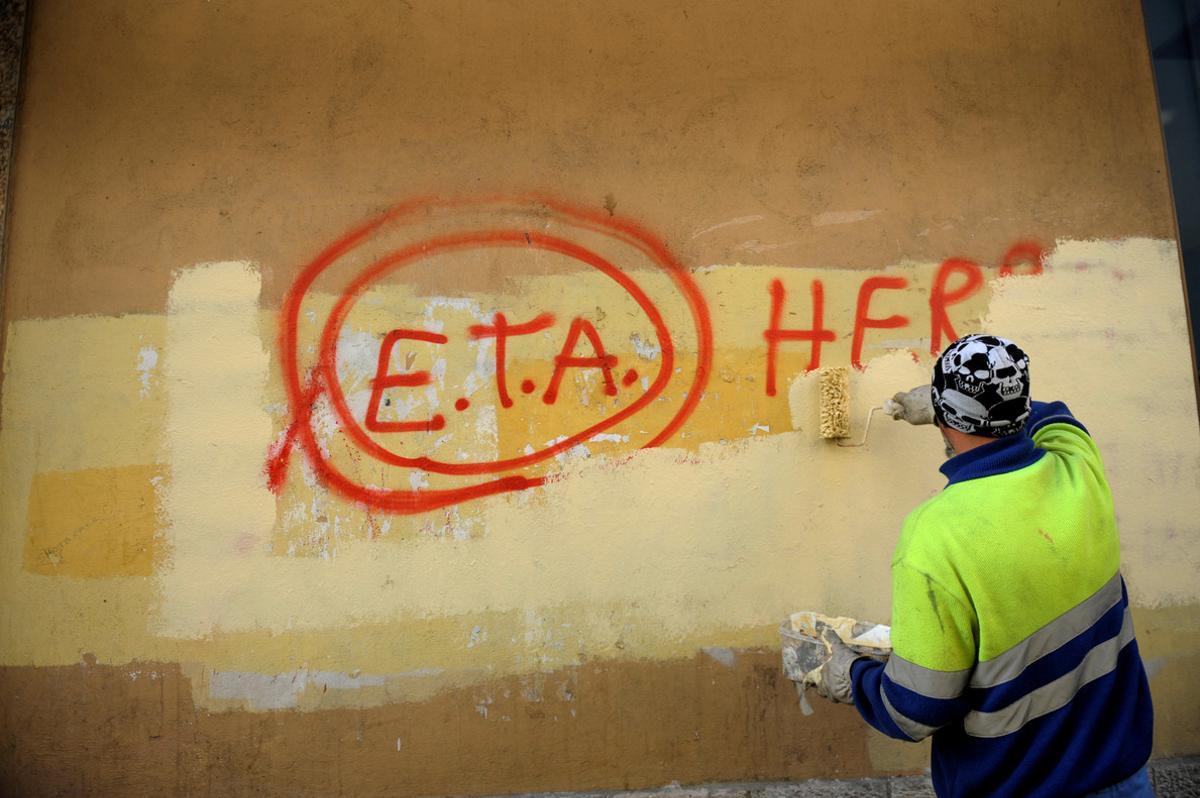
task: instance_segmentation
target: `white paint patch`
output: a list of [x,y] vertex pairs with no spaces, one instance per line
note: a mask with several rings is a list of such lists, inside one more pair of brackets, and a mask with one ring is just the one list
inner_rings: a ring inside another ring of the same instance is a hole
[[455,311],[464,311],[469,313],[478,321],[485,321],[478,302],[469,298],[431,297],[426,301],[423,325],[426,331],[440,333],[444,331],[445,323],[435,317],[435,308],[448,308]]
[[328,443],[341,427],[341,422],[334,410],[328,396],[323,394],[312,404],[311,419],[311,425],[318,445],[326,456],[329,456]]
[[464,518],[458,506],[453,506],[446,509],[445,521],[442,528],[444,533],[448,533],[453,540],[462,541],[470,539],[472,528],[481,525],[481,518],[477,516],[468,516]]
[[739,217],[705,228],[694,233],[691,238],[694,239],[717,230],[732,226],[741,225],[764,219],[765,217],[761,215],[750,215]]
[[384,675],[352,674],[329,671],[311,671],[303,669],[276,674],[234,671],[210,671],[207,675],[207,699],[236,703],[250,711],[286,710],[298,708],[306,689],[321,693],[327,690],[355,690],[385,687],[387,679]]
[[385,685],[386,679],[383,675],[363,674],[358,673],[350,674],[333,671],[312,671],[308,677],[308,681],[319,687],[327,687],[331,689],[354,690],[366,687],[381,687]]
[[536,672],[521,679],[521,686],[520,690],[522,698],[531,703],[542,703],[544,700],[545,673]]
[[629,436],[625,435],[609,433],[598,433],[587,440],[590,442],[606,442],[625,443],[629,441]]
[[736,657],[734,653],[730,648],[720,647],[707,647],[702,649],[703,652],[722,665],[727,668],[732,668],[735,663]]
[[301,670],[295,672],[272,675],[249,672],[225,671],[212,671],[208,677],[208,696],[213,699],[243,703],[252,711],[280,710],[295,708],[307,683],[308,671]]
[[661,347],[657,341],[644,340],[638,333],[635,332],[630,335],[630,341],[637,355],[643,359],[649,361],[657,360],[661,354]]
[[445,358],[438,358],[435,362],[433,367],[430,371],[431,378],[436,382],[439,388],[444,389],[445,378],[447,367],[447,362]]
[[[354,390],[367,383],[374,377],[377,369],[381,343],[381,339],[371,333],[343,328],[337,340],[335,353],[338,377],[344,391]],[[398,347],[392,347],[391,362],[396,364]]]
[[756,423],[748,431],[750,435],[754,435],[760,433],[770,433],[770,429],[769,425],[760,424]]
[[149,395],[151,384],[152,373],[157,366],[159,354],[157,349],[152,346],[146,346],[139,349],[137,368],[140,384],[139,396],[144,399]]
[[438,296],[429,298],[426,305],[427,309],[427,315],[431,315],[433,308],[443,307],[455,310],[468,312],[479,321],[485,321],[484,317],[481,313],[479,304],[475,299],[464,297],[450,297]]
[[863,221],[879,214],[881,210],[858,210],[854,211],[831,211],[815,215],[811,219],[813,226],[823,226],[853,223]]
[[[573,460],[585,459],[590,458],[591,453],[589,449],[582,444],[577,444],[569,448],[554,455],[558,463],[564,464]],[[567,436],[559,436],[545,443],[545,447],[548,448],[556,445],[567,439]]]
[[475,428],[477,439],[486,441],[493,446],[497,445],[499,437],[497,411],[493,404],[479,408],[475,423]]
[[393,674],[391,676],[398,679],[402,678],[415,679],[439,676],[446,672],[444,668],[419,668],[409,671]]
[[470,397],[478,390],[494,380],[495,372],[495,360],[492,350],[494,339],[490,338],[483,338],[470,341],[469,346],[475,348],[476,356],[474,367],[464,378],[463,387],[465,396]]
[[759,239],[752,239],[741,243],[737,245],[736,249],[747,251],[758,254],[783,248],[803,243],[798,240],[792,240],[776,243],[770,243],[764,242]]

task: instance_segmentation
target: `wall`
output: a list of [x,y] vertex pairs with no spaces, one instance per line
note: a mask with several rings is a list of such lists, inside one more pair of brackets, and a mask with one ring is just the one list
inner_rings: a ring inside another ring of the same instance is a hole
[[928,377],[932,352],[956,333],[988,328],[1019,340],[1032,355],[1035,393],[1067,400],[1102,444],[1114,488],[1139,639],[1153,675],[1159,755],[1200,752],[1200,699],[1190,675],[1200,662],[1200,439],[1173,222],[1139,8],[1135,2],[814,4],[453,2],[138,3],[45,1],[32,9],[9,227],[0,462],[0,691],[5,739],[0,774],[20,794],[477,794],[920,771],[928,749],[886,742],[843,707],[804,716],[778,668],[777,623],[800,607],[887,621],[889,552],[906,511],[941,488],[937,435],[878,421],[865,448],[844,450],[817,438],[816,366],[851,364],[855,435],[873,404]]

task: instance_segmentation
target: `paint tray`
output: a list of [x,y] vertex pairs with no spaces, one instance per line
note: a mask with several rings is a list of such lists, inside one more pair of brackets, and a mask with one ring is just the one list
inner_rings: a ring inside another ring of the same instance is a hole
[[830,646],[821,637],[826,628],[833,630],[844,643],[859,654],[880,658],[890,655],[890,626],[841,617],[830,617],[809,610],[792,613],[780,626],[783,671],[788,678],[795,682],[805,714],[810,714],[811,710],[804,695],[805,688],[820,678],[819,669],[830,657]]

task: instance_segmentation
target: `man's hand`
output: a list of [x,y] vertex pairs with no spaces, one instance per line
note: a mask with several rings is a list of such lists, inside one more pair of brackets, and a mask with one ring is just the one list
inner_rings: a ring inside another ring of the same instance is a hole
[[821,666],[820,678],[816,683],[816,688],[819,695],[837,703],[853,703],[852,694],[851,666],[854,661],[862,656],[844,644],[833,629],[826,629],[822,636],[831,649],[831,658]]
[[896,393],[893,398],[884,403],[884,412],[892,416],[894,420],[904,420],[914,425],[932,424],[934,420],[934,413],[931,394],[932,390],[931,385],[924,385],[913,388],[909,391]]

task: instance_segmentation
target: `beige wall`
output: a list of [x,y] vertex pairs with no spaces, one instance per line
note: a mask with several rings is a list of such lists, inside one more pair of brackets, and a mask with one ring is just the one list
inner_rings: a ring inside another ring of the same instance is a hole
[[[928,752],[883,740],[842,707],[803,716],[777,666],[777,622],[800,607],[887,621],[889,552],[906,511],[939,488],[940,441],[905,426],[876,424],[867,448],[841,450],[816,437],[817,391],[806,341],[781,342],[771,391],[767,331],[776,291],[781,329],[811,328],[815,283],[823,289],[823,366],[861,362],[850,383],[856,436],[871,405],[926,378],[939,339],[984,327],[1016,337],[1033,356],[1036,395],[1068,400],[1105,451],[1123,532],[1124,564],[1157,706],[1159,755],[1200,752],[1200,697],[1190,676],[1200,658],[1200,445],[1178,258],[1138,3],[540,3],[132,3],[39,3],[33,12],[10,217],[0,449],[0,678],[5,696],[3,777],[27,793],[478,794],[919,771]],[[511,404],[500,401],[495,339],[471,333],[500,313],[513,325],[551,314],[538,331],[509,338],[504,362]],[[380,344],[396,328],[446,340],[399,339],[381,370]],[[388,375],[427,370],[429,385],[387,387]],[[400,432],[388,425],[438,416],[437,430]],[[597,344],[610,356],[611,388],[594,362]]]

